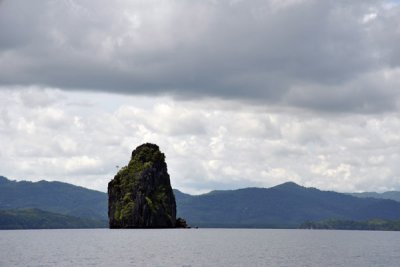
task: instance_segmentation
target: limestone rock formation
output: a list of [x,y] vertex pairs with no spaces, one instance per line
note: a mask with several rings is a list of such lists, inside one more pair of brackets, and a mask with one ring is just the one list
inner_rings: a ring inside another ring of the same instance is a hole
[[181,218],[177,218],[176,221],[175,229],[176,228],[190,228],[190,227],[187,223],[185,219]]
[[110,228],[173,228],[176,224],[176,204],[174,194],[172,190],[165,160],[165,155],[161,153],[157,145],[147,143],[138,147],[132,152],[132,156],[128,165],[122,168],[108,184],[108,193],[109,201],[108,208],[109,224]]

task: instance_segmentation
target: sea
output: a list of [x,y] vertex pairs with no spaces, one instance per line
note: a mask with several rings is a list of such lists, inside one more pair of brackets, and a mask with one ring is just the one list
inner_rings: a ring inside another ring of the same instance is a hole
[[314,230],[233,229],[156,229],[140,230],[81,229],[77,230],[0,230],[0,266],[142,266],[269,266],[273,267],[308,266],[333,266],[366,267],[371,266],[394,267],[400,266],[400,232],[360,231]]

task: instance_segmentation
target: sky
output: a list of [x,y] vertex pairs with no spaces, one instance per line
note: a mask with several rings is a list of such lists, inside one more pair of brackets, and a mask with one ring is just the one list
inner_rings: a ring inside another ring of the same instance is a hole
[[40,0],[36,1],[0,0],[0,174],[14,180],[56,180],[104,191],[119,167],[126,165],[134,148],[145,142],[157,143],[165,154],[173,187],[187,193],[198,194],[213,190],[274,186],[290,180],[304,186],[347,192],[400,190],[400,1],[384,0],[322,1],[318,0],[169,0],[162,1],[145,0]]

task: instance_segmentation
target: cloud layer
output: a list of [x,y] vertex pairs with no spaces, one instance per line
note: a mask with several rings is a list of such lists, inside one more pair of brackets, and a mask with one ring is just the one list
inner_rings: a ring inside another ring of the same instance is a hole
[[309,0],[199,1],[115,1],[93,0],[31,1],[13,0],[0,3],[0,82],[4,85],[37,85],[61,88],[65,90],[87,90],[148,95],[170,95],[176,98],[192,99],[213,97],[253,102],[260,105],[274,105],[282,107],[298,107],[316,111],[369,113],[397,110],[399,106],[399,93],[400,51],[397,45],[400,41],[400,9],[395,1],[382,0],[326,1]]
[[[33,180],[47,179],[65,181],[105,191],[108,182],[116,172],[116,165],[123,166],[128,162],[131,151],[142,142],[156,142],[166,155],[173,186],[187,192],[196,193],[217,189],[227,189],[254,186],[268,187],[290,180],[303,185],[341,191],[382,191],[400,188],[400,169],[398,163],[400,159],[400,120],[398,114],[375,115],[317,116],[307,112],[292,114],[271,111],[267,109],[245,105],[237,102],[221,102],[216,106],[216,101],[175,101],[170,98],[150,98],[122,97],[115,95],[68,93],[62,91],[30,87],[18,90],[0,90],[0,138],[2,148],[0,152],[0,169],[3,175],[13,178]],[[103,103],[114,103],[107,106]]]
[[250,186],[271,186],[290,180],[309,186],[342,191],[369,191],[400,190],[400,118],[400,27],[400,1],[381,0],[326,1],[312,0],[203,0],[129,1],[81,0],[43,0],[37,1],[5,0],[0,2],[0,173],[11,178],[36,180],[41,179],[60,180],[103,190],[116,171],[116,166],[125,165],[134,146],[147,142],[156,142],[166,154],[174,187],[193,193]]

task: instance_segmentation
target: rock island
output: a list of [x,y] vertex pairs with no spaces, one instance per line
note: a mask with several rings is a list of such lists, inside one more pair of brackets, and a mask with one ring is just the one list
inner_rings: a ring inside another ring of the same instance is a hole
[[175,197],[170,182],[170,177],[167,171],[167,165],[165,161],[165,156],[155,144],[146,143],[136,148],[132,153],[130,161],[128,165],[120,169],[113,179],[108,183],[108,206],[109,228],[173,228],[177,226],[176,213],[176,206]]

